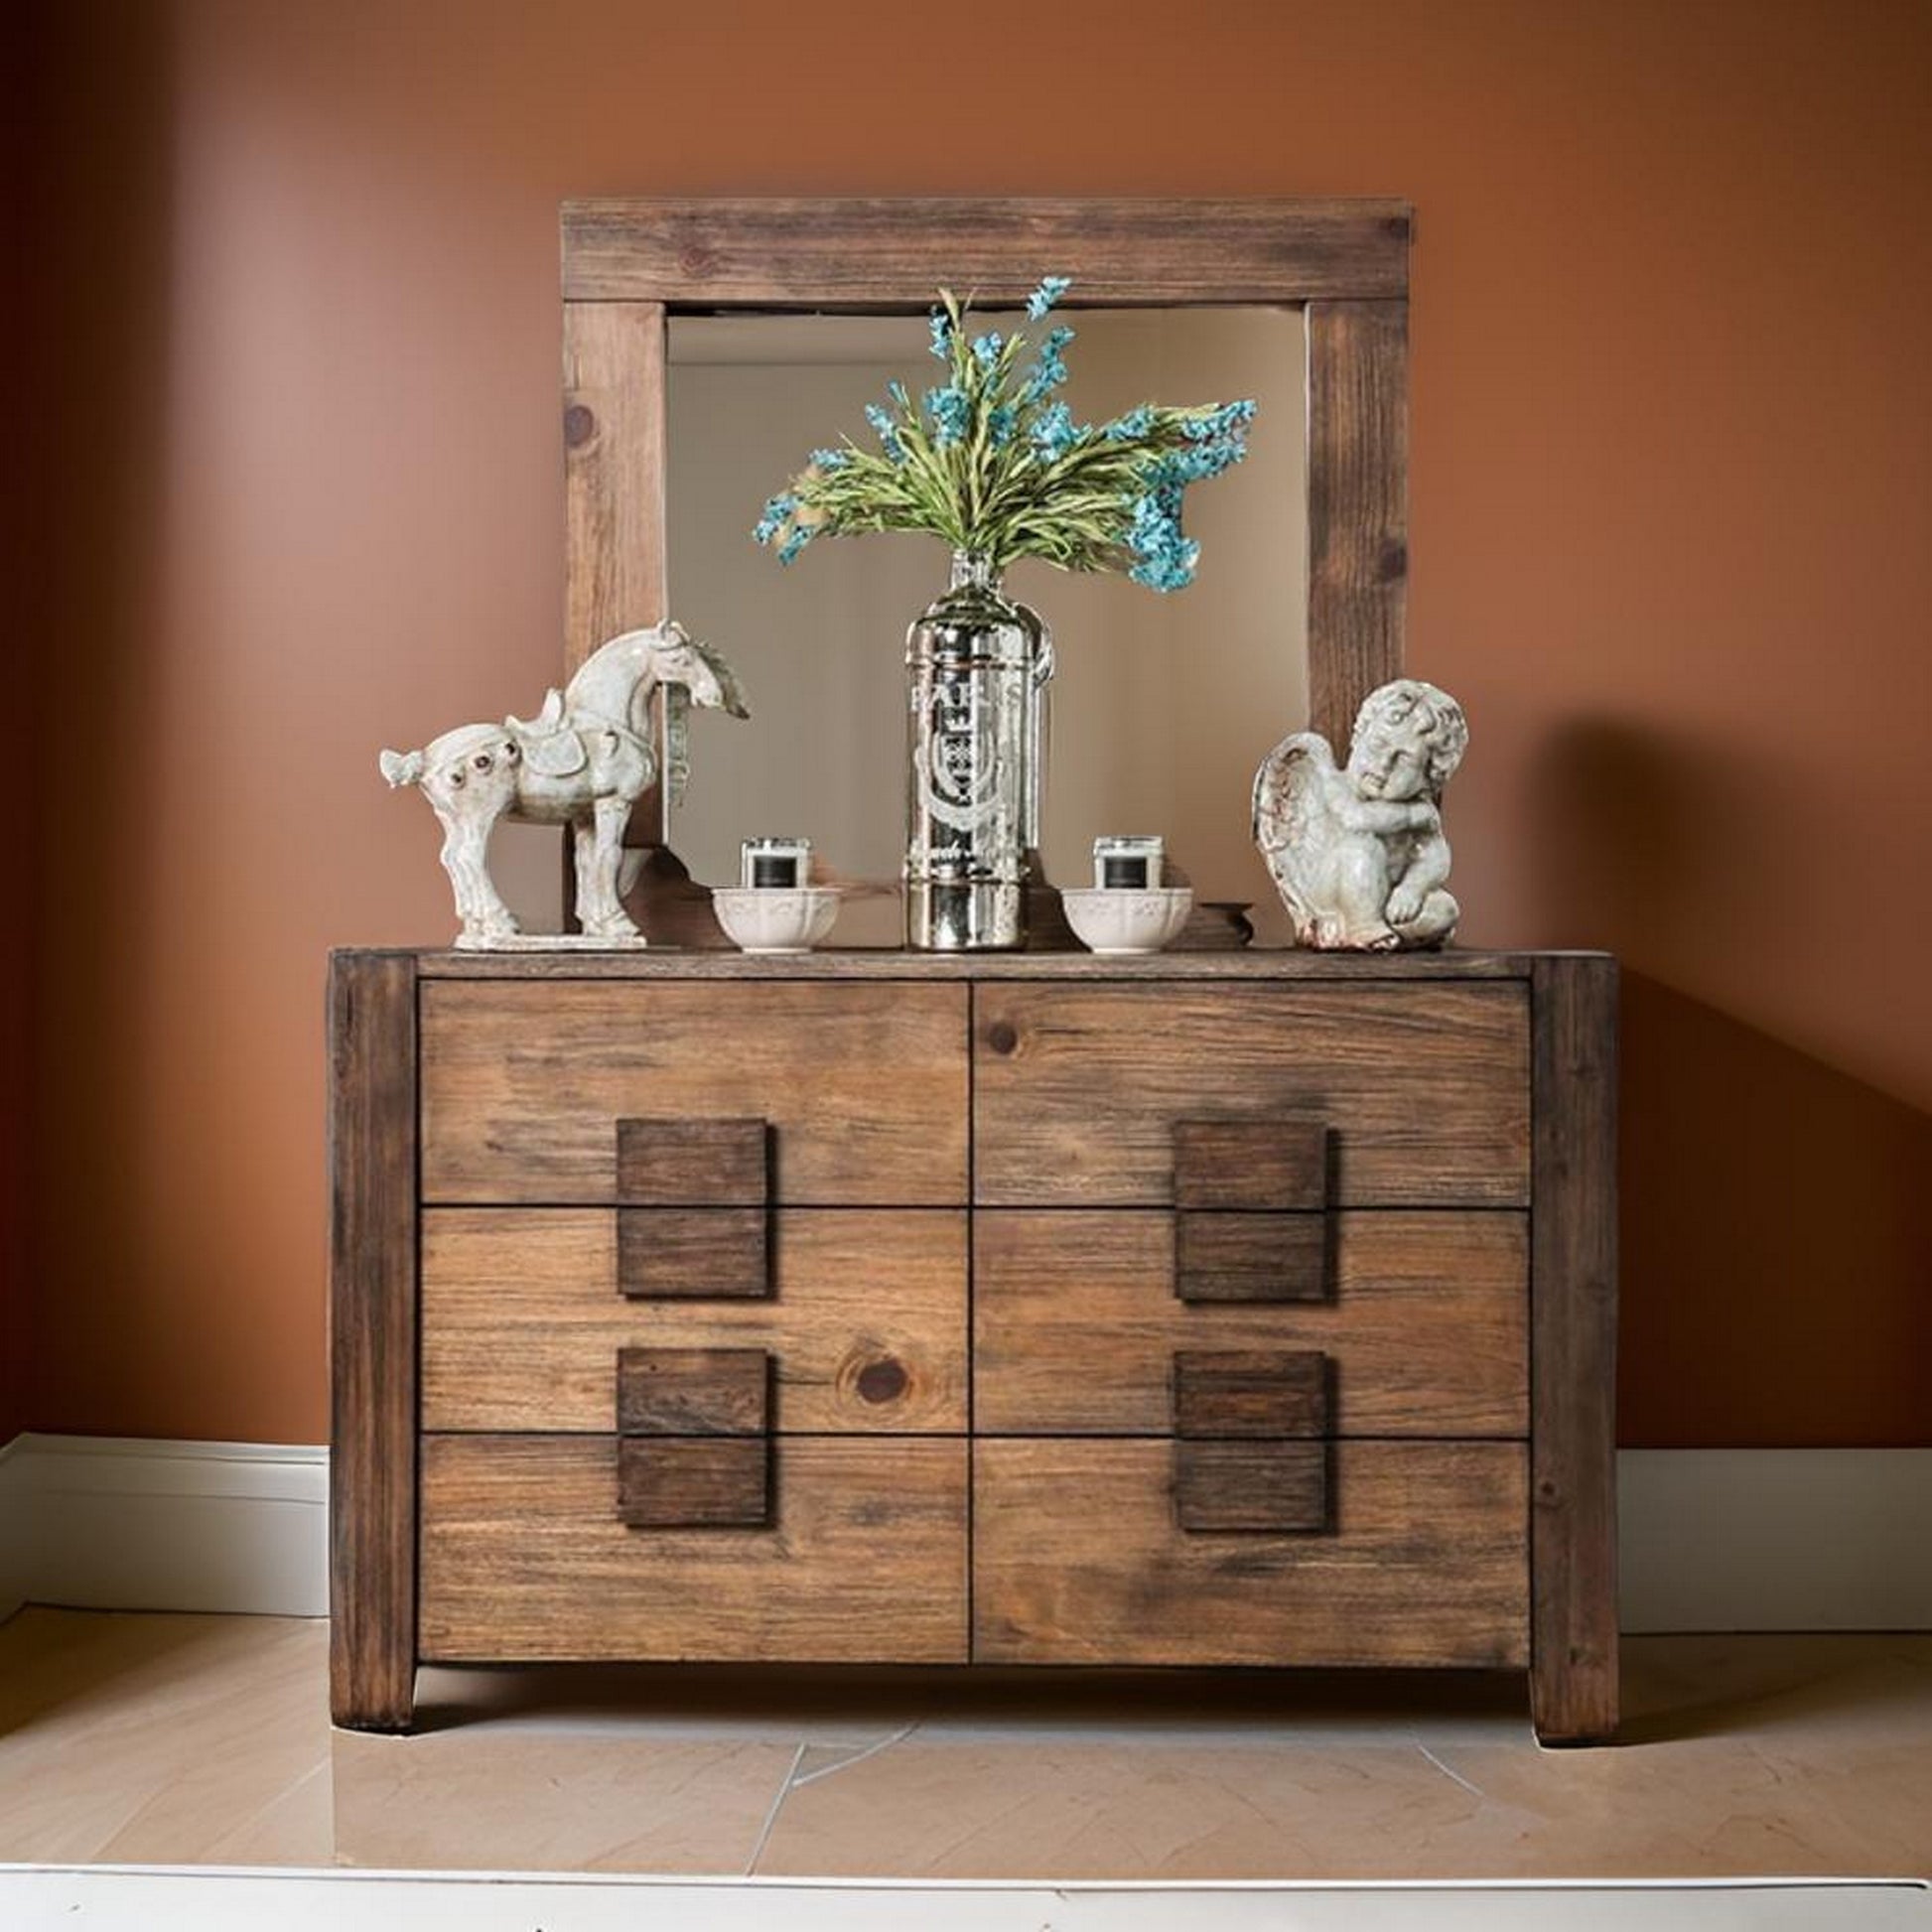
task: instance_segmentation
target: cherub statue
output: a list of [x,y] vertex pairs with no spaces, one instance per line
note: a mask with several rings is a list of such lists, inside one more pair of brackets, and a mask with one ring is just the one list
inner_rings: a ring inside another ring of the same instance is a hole
[[1284,740],[1259,766],[1253,792],[1253,834],[1292,917],[1298,945],[1332,950],[1416,949],[1444,945],[1452,934],[1460,909],[1447,889],[1451,853],[1442,828],[1441,797],[1467,745],[1463,711],[1447,693],[1421,680],[1401,679],[1370,693],[1358,712],[1346,768],[1337,768],[1328,742],[1316,733],[1299,733]]
[[661,685],[666,692],[673,787],[680,778],[684,703],[749,715],[737,680],[722,655],[670,621],[611,638],[585,661],[562,693],[552,688],[537,719],[458,727],[410,753],[381,752],[379,767],[392,786],[420,785],[446,830],[442,859],[452,883],[461,926],[459,948],[571,944],[553,934],[524,938],[487,872],[487,843],[499,818],[572,826],[575,838],[577,904],[585,944],[641,944],[643,940],[620,900],[618,881],[622,835],[632,804],[658,777],[658,758],[651,742],[651,698]]

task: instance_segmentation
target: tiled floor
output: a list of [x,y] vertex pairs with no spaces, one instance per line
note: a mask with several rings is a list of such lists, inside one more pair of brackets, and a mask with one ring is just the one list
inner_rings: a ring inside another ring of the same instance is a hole
[[1531,1742],[1517,1681],[1379,1676],[1085,1677],[524,1671],[425,1673],[422,1733],[401,1740],[331,1732],[325,1711],[326,1627],[264,1618],[115,1615],[28,1609],[0,1630],[0,1860],[1068,1878],[1924,1874],[1932,1871],[1932,1637],[1646,1638],[1625,1644],[1627,1743],[1616,1750],[1542,1752]]

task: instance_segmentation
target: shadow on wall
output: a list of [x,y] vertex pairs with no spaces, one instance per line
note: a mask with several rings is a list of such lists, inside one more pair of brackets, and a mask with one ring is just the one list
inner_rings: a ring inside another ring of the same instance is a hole
[[[46,389],[27,432],[37,437],[42,543],[30,587],[48,636],[85,653],[85,710],[57,704],[42,759],[83,757],[91,782],[67,786],[35,822],[39,866],[34,1015],[31,1283],[43,1290],[34,1324],[38,1345],[55,1352],[46,1282],[110,1284],[125,1265],[113,1242],[116,1198],[143,1169],[141,1128],[124,1103],[129,1070],[141,1067],[145,1046],[128,994],[129,942],[162,915],[146,889],[144,806],[156,760],[152,720],[160,666],[152,627],[165,502],[161,483],[170,342],[172,49],[160,8],[53,8],[39,10],[45,85],[35,103],[44,242],[37,270]],[[151,1343],[165,1364],[171,1341],[165,1311],[156,1311]],[[29,1372],[24,1422],[39,1427],[37,1376]],[[65,1318],[85,1323],[96,1311],[78,1309]]]
[[1932,1440],[1932,1227],[1925,1196],[1932,1179],[1932,1117],[1658,982],[1627,970],[1623,979],[1621,1441],[1628,1446],[1916,1446]]
[[[1619,1439],[1625,1446],[1908,1446],[1932,1443],[1932,1223],[1923,1199],[1932,1177],[1932,1117],[1625,963],[1621,1113],[1622,1296]],[[1699,933],[1737,893],[1729,874],[1764,832],[1752,808],[1778,776],[1748,765],[1732,747],[1592,720],[1553,737],[1530,787],[1546,874],[1537,881],[1539,913],[1575,943],[1606,944],[1627,958],[1696,956]]]

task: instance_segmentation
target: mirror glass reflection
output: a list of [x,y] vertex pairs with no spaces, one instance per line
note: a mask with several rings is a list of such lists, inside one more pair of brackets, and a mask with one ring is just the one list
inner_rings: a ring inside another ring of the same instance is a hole
[[[750,538],[761,504],[820,447],[869,438],[864,411],[897,376],[918,391],[937,379],[923,316],[674,318],[668,375],[668,608],[733,661],[752,701],[749,723],[693,713],[690,785],[670,816],[670,844],[701,883],[736,884],[741,840],[774,833],[809,837],[820,864],[855,888],[833,943],[896,944],[903,820],[904,630],[947,583],[949,557],[942,541],[898,533],[819,542],[786,568]],[[1187,493],[1187,529],[1203,545],[1196,583],[1167,596],[1114,576],[1075,576],[1026,561],[1009,571],[1005,589],[1047,621],[1055,646],[1041,847],[1048,880],[1063,887],[1090,883],[1093,839],[1109,833],[1158,833],[1201,899],[1254,901],[1263,939],[1274,932],[1274,891],[1248,837],[1248,789],[1260,759],[1307,718],[1305,336],[1302,313],[1291,309],[1074,311],[1066,397],[1078,420],[1105,420],[1147,399],[1182,405],[1254,397],[1258,409],[1245,463]],[[978,327],[1026,329],[1024,318],[976,312]]]

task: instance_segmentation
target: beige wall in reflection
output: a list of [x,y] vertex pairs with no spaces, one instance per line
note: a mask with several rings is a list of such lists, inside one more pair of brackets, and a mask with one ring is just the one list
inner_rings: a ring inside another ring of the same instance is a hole
[[[764,832],[804,833],[839,874],[886,882],[897,876],[902,820],[904,627],[945,582],[947,556],[939,542],[900,536],[818,543],[786,570],[749,539],[761,502],[818,446],[865,434],[863,410],[896,374],[918,388],[938,378],[922,319],[699,320],[674,326],[670,382],[670,578],[672,610],[731,656],[750,690],[754,718],[745,725],[706,715],[694,720],[692,785],[674,820],[672,843],[702,881],[735,879],[739,840]],[[1058,885],[1085,883],[1093,837],[1106,832],[1160,832],[1203,897],[1249,900],[1272,916],[1273,891],[1247,837],[1247,789],[1259,759],[1306,718],[1305,333],[1299,311],[1225,310],[1076,313],[1068,397],[1078,416],[1097,420],[1149,399],[1179,403],[1255,396],[1259,408],[1247,463],[1188,493],[1188,529],[1204,546],[1196,584],[1169,597],[1113,577],[1074,577],[1032,563],[1014,569],[1008,587],[1048,620],[1057,649],[1044,824],[1047,875]],[[883,901],[849,907],[837,935],[843,943],[890,942],[897,914]]]

